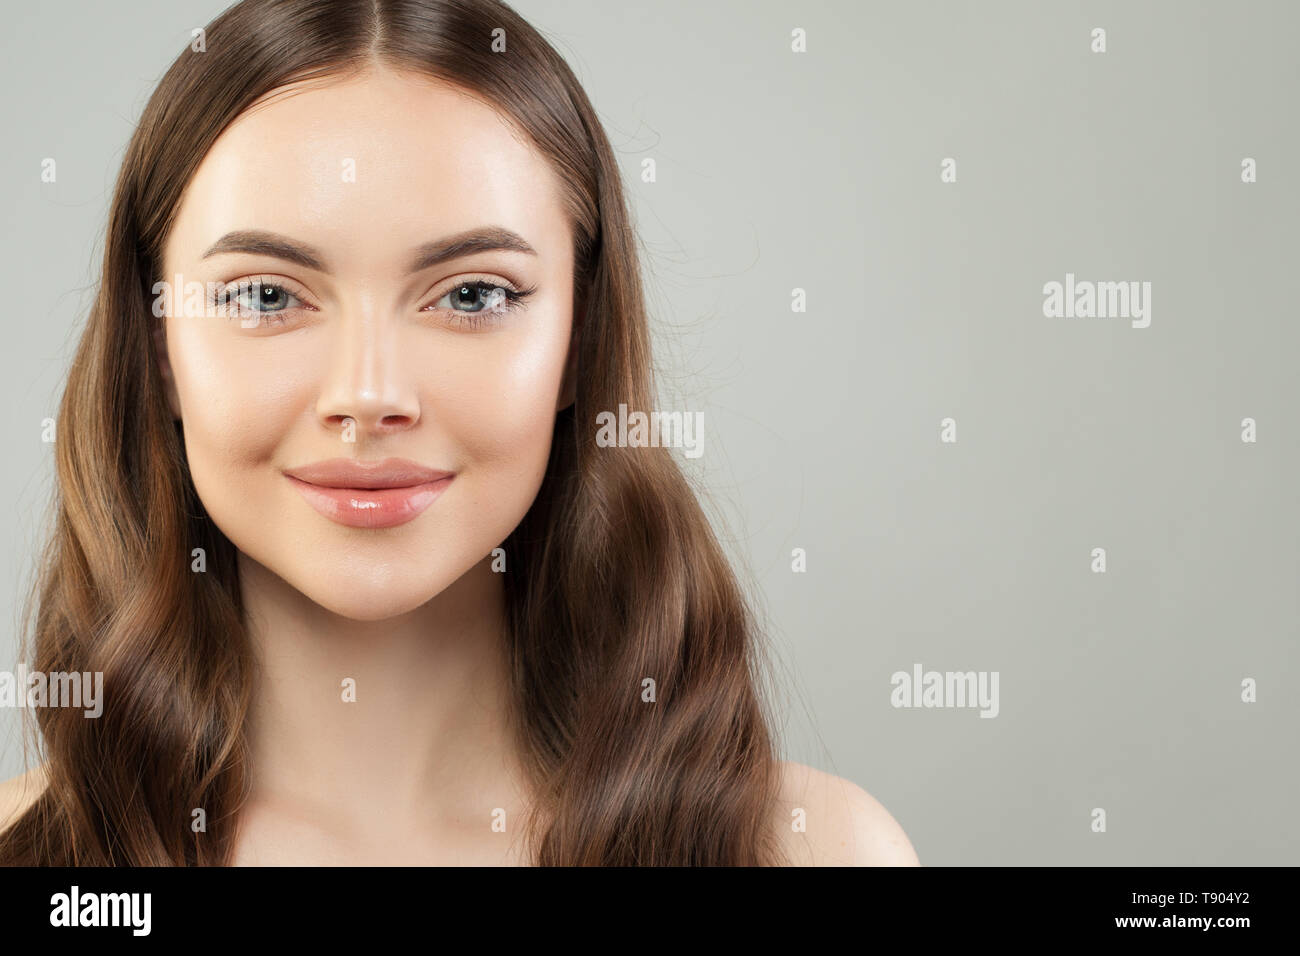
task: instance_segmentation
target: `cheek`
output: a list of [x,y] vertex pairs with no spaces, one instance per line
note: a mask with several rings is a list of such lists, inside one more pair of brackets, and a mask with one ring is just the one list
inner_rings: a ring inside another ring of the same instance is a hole
[[197,492],[213,513],[224,510],[222,504],[256,500],[250,493],[259,467],[273,460],[295,416],[292,396],[299,387],[294,378],[295,371],[281,364],[278,369],[267,368],[247,355],[233,354],[228,342],[182,323],[188,320],[169,320],[169,356],[182,409],[184,441]]
[[554,431],[557,399],[567,356],[568,328],[542,334],[502,334],[491,338],[457,343],[455,361],[448,353],[436,366],[442,371],[429,385],[425,414],[434,420],[424,422],[454,453],[460,487],[449,494],[442,515],[447,524],[430,526],[434,535],[444,535],[480,556],[503,541],[529,511],[544,480]]
[[567,356],[568,330],[558,323],[542,332],[501,335],[491,342],[471,343],[474,352],[461,351],[461,360],[449,368],[435,399],[430,402],[429,412],[442,420],[433,424],[435,432],[444,428],[464,458],[464,465],[517,476],[536,475],[539,483],[549,452],[556,411],[556,403]]

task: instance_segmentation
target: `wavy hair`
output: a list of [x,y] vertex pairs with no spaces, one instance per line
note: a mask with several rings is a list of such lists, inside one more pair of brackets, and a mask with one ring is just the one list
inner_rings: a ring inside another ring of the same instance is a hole
[[[512,564],[505,579],[511,715],[544,826],[527,826],[530,858],[540,865],[769,865],[783,862],[773,813],[780,772],[761,687],[766,675],[754,614],[693,490],[667,448],[597,448],[593,423],[600,410],[653,407],[651,352],[634,235],[614,154],[593,108],[569,67],[536,29],[498,0],[242,0],[205,27],[205,51],[186,50],[170,67],[149,100],[127,149],[112,199],[97,293],[57,411],[55,518],[36,578],[32,660],[37,671],[103,672],[103,713],[94,720],[69,707],[37,709],[49,785],[0,837],[0,863],[48,865],[227,865],[250,778],[245,728],[255,664],[243,618],[234,547],[208,517],[189,474],[180,425],[169,414],[155,349],[150,289],[161,274],[162,251],[187,183],[220,132],[260,97],[293,82],[348,76],[377,63],[454,83],[491,104],[554,165],[575,235],[574,301],[586,303],[573,332],[578,338],[576,401],[557,415],[548,470],[534,504],[504,544]],[[188,573],[188,554],[205,548],[209,574]],[[645,677],[657,682],[657,703],[640,699]],[[194,807],[206,810],[206,832],[190,828]],[[497,30],[504,31],[508,52],[492,52]]]

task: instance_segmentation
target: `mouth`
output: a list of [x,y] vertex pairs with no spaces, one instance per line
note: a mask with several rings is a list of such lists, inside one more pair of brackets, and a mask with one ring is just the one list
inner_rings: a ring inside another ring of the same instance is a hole
[[451,483],[455,476],[452,472],[429,469],[404,459],[387,459],[375,462],[366,462],[355,459],[335,459],[285,471],[285,476],[307,503],[325,517],[341,525],[358,528],[389,528],[409,522],[427,509]]

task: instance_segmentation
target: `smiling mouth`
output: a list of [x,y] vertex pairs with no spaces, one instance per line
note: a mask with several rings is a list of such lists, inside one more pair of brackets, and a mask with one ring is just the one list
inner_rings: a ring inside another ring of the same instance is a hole
[[325,517],[341,525],[359,528],[389,528],[409,522],[430,507],[455,478],[454,473],[429,469],[403,459],[388,459],[378,462],[364,462],[352,459],[335,459],[285,471],[286,478],[312,507]]

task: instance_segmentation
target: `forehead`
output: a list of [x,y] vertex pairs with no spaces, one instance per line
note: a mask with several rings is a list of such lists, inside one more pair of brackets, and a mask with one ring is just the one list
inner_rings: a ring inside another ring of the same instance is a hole
[[547,161],[488,104],[463,90],[420,75],[381,70],[350,78],[289,87],[268,94],[239,116],[218,138],[187,185],[167,246],[167,258],[192,258],[229,230],[263,228],[288,234],[344,256],[355,265],[387,265],[395,256],[405,261],[411,248],[429,240],[490,223],[518,231],[544,255],[569,243],[569,233],[554,172]]

